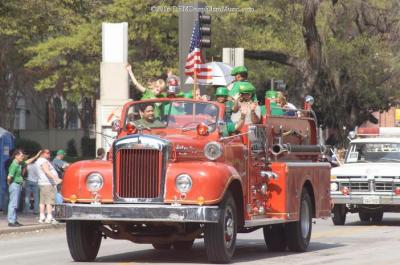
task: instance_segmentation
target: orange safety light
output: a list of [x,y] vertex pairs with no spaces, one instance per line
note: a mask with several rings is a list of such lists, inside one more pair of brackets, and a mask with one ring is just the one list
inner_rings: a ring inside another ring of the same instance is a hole
[[126,125],[127,134],[132,134],[136,133],[137,129],[133,124],[129,123]]
[[197,129],[198,136],[199,135],[204,136],[208,135],[208,129],[209,129],[207,125],[203,123],[199,123],[201,124],[198,124],[196,129]]
[[349,195],[350,191],[351,190],[347,187],[345,186],[341,188],[341,191],[343,195]]
[[367,128],[358,128],[357,133],[359,135],[379,135],[380,133],[380,131],[379,127],[371,127]]
[[396,195],[400,195],[400,187],[396,187],[394,190],[394,192]]

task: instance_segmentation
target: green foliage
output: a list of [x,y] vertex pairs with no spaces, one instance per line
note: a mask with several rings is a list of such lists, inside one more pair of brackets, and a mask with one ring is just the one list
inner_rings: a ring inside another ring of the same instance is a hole
[[66,152],[68,156],[72,157],[76,157],[78,156],[76,146],[75,140],[74,139],[70,139],[67,143],[67,147]]
[[81,144],[82,156],[85,157],[92,157],[92,158],[96,156],[96,148],[95,139],[91,139],[87,136],[83,136],[81,140]]
[[34,155],[39,151],[42,149],[40,144],[38,142],[31,140],[23,138],[17,138],[15,142],[15,149],[20,149],[24,150],[24,152],[30,156]]

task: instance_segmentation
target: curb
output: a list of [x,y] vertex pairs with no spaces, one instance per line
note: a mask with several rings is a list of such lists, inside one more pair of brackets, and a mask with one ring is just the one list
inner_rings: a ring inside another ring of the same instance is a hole
[[0,230],[0,236],[3,235],[14,233],[19,233],[28,232],[45,230],[54,229],[64,229],[65,227],[65,223],[61,223],[57,224],[50,224],[52,225],[46,224],[39,224],[29,225],[18,227],[8,227],[1,229]]

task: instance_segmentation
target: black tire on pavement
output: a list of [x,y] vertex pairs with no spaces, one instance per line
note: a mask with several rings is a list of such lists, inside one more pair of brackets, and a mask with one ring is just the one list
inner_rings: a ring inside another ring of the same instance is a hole
[[96,222],[86,221],[66,221],[66,231],[67,241],[70,253],[74,261],[83,262],[93,261],[96,257],[98,253],[102,238],[102,235],[99,229],[100,223]]
[[273,251],[285,251],[287,246],[285,235],[285,228],[283,224],[275,224],[273,225],[268,225],[263,227],[263,229],[264,239],[267,246],[268,250]]
[[195,240],[190,240],[188,241],[177,241],[172,244],[174,249],[177,250],[188,250],[192,248],[194,241]]
[[372,222],[378,223],[382,221],[384,212],[378,211],[380,212],[374,212],[372,215]]
[[236,244],[237,228],[237,214],[236,205],[233,197],[230,191],[227,192],[220,206],[221,212],[220,219],[218,223],[211,223],[205,224],[204,235],[204,239],[207,256],[209,261],[213,263],[228,263],[232,257],[234,253]]
[[371,213],[364,211],[359,211],[359,217],[362,222],[369,222],[371,218]]
[[168,250],[170,249],[172,244],[170,243],[152,243],[152,247],[153,245],[154,249],[159,250]]
[[299,221],[287,223],[285,226],[286,238],[288,249],[291,251],[299,252],[303,252],[307,250],[310,241],[312,229],[312,205],[310,196],[307,191],[308,190],[303,189],[301,197],[300,208],[300,212]]
[[332,210],[332,220],[334,225],[343,225],[345,224],[346,216],[346,206],[341,204],[335,204]]

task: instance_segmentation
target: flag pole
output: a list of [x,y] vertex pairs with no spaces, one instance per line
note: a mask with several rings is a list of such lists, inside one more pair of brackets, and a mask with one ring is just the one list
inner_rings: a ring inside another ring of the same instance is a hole
[[196,99],[196,92],[198,88],[197,79],[197,72],[194,68],[193,84],[193,88],[192,93],[193,99]]

